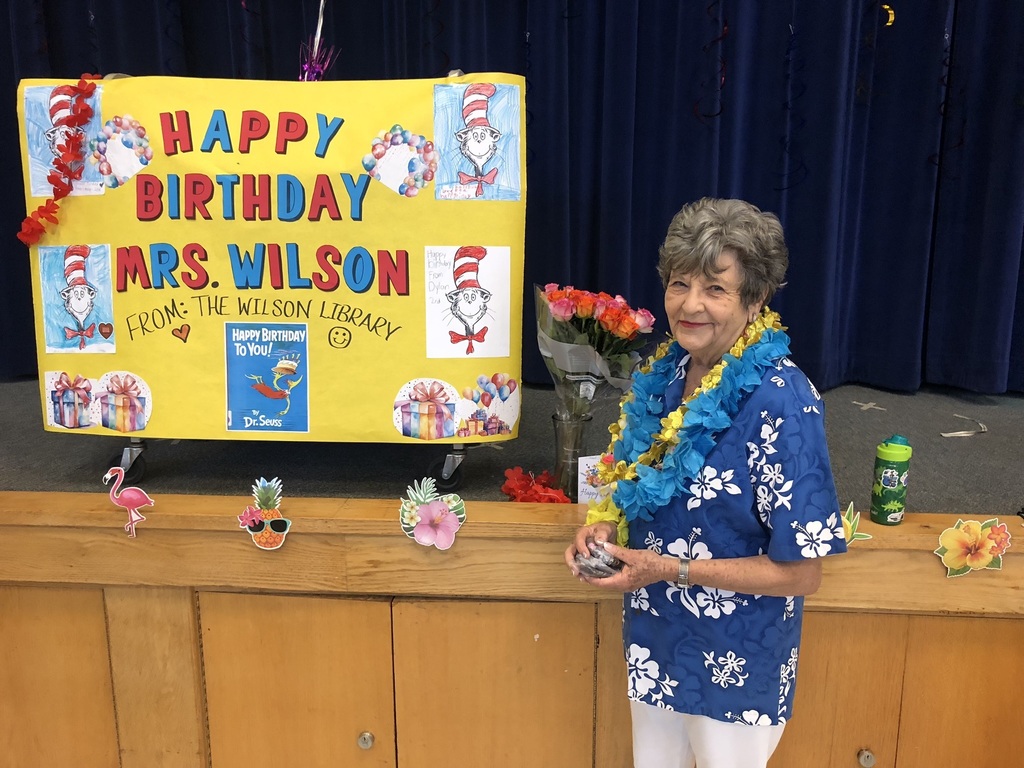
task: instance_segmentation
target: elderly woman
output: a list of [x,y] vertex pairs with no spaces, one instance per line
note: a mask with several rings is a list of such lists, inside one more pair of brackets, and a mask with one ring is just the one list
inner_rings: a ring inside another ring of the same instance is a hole
[[[665,290],[665,308],[672,336],[634,376],[600,468],[608,493],[590,512],[564,557],[574,575],[597,587],[624,592],[624,633],[636,768],[765,766],[792,712],[804,595],[815,593],[821,581],[821,558],[847,550],[826,444],[822,400],[808,379],[788,358],[788,338],[767,304],[783,281],[789,255],[778,218],[743,201],[704,199],[684,207],[671,221],[657,265]],[[595,562],[610,555],[620,561],[614,573]]]

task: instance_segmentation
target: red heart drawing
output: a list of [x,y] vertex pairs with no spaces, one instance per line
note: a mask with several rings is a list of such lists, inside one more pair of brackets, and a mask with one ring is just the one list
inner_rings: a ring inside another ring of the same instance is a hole
[[183,324],[180,328],[172,329],[172,334],[176,337],[180,339],[186,343],[190,332],[190,324]]
[[109,339],[113,332],[113,328],[112,324],[108,323],[100,323],[98,326],[98,331],[101,336],[105,339]]

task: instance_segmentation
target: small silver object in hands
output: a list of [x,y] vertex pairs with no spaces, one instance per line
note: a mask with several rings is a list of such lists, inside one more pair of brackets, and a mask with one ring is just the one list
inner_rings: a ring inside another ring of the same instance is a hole
[[604,578],[614,575],[622,568],[623,563],[605,550],[602,542],[598,542],[592,539],[587,539],[587,545],[591,554],[588,558],[577,552],[575,562],[580,572],[585,575],[592,578]]

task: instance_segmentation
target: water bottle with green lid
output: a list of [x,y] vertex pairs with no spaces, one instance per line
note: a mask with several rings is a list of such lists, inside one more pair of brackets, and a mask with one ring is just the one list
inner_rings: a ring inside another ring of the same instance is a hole
[[871,521],[884,525],[896,525],[902,522],[904,516],[909,466],[912,450],[908,440],[903,435],[895,434],[877,446],[874,468],[874,479],[870,511]]

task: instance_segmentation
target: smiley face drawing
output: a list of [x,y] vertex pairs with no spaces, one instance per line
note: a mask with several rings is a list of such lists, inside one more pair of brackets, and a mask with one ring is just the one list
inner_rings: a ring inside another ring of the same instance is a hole
[[328,342],[333,348],[343,349],[349,346],[352,337],[351,332],[348,328],[341,326],[331,328],[328,334]]

